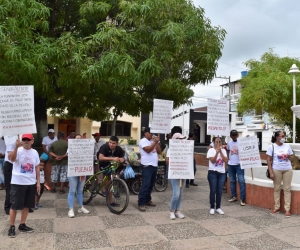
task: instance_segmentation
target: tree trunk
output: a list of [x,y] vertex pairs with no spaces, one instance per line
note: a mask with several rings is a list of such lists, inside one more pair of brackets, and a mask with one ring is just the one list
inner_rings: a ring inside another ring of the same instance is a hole
[[47,101],[46,98],[43,98],[39,97],[35,92],[34,99],[34,107],[36,126],[37,130],[37,134],[35,135],[34,148],[36,148],[39,150],[41,149],[41,145],[43,137],[47,135],[48,126],[47,121],[47,109],[46,105]]
[[111,135],[113,136],[114,135],[115,137],[116,133],[116,123],[118,115],[114,115],[113,122],[112,121]]

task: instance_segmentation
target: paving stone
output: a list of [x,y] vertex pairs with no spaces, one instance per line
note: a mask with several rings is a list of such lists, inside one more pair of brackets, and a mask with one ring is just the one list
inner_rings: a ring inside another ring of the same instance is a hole
[[40,199],[40,203],[41,203],[43,207],[40,209],[45,208],[54,208],[55,201],[51,199],[47,199],[46,201],[42,195],[41,201]]
[[159,203],[161,202],[157,203],[156,202],[156,207],[146,206],[146,211],[144,212],[138,210],[138,204],[135,205],[136,208],[138,212],[143,213],[152,212],[156,212],[169,211],[170,208],[168,207],[170,206],[165,203]]
[[32,213],[31,212],[27,218],[28,221],[32,220],[41,219],[54,219],[56,216],[55,209],[53,208],[46,208],[42,207],[44,208],[38,208],[40,209],[36,210]]
[[140,226],[144,226],[148,225],[148,224],[140,214],[120,214],[122,215],[117,215],[105,216],[101,217],[102,221],[103,221],[106,228],[120,228],[127,227]]
[[157,250],[175,250],[175,249],[171,244],[170,242],[169,242],[162,241],[157,243],[151,244],[140,244],[136,246],[117,247],[114,249],[119,250]]
[[194,220],[207,220],[217,218],[226,218],[229,216],[225,215],[227,214],[221,215],[217,213],[216,213],[213,215],[212,216],[209,212],[209,207],[206,209],[201,209],[187,210],[183,210],[183,213],[187,216]]
[[55,234],[55,249],[62,249],[66,250],[83,249],[97,248],[106,247],[110,247],[111,245],[108,238],[103,230],[99,230],[101,231],[82,232],[64,233],[59,233]]
[[179,223],[168,225],[156,225],[157,230],[169,240],[175,240],[186,239],[204,237],[211,236],[215,235],[213,233],[204,228],[200,225],[194,222],[181,222],[183,223]]
[[300,249],[300,244],[299,240],[300,236],[300,227],[298,226],[295,227],[290,227],[280,228],[280,230],[276,229],[273,230],[267,229],[263,231],[266,232],[266,233],[282,241],[291,244],[292,246],[299,247]]
[[281,223],[281,220],[278,219],[272,215],[268,214],[263,214],[265,215],[257,216],[251,216],[241,217],[237,218],[237,219],[242,221],[247,224],[251,225],[258,229],[264,228],[275,225]]
[[246,240],[238,241],[237,241],[232,244],[238,248],[238,249],[249,250],[257,249],[262,250],[279,250],[284,249],[293,248],[293,246],[289,244],[279,240],[267,234],[264,234],[264,235]]
[[[74,209],[75,217],[81,217],[92,216],[96,216],[97,214],[97,213],[94,207],[85,207],[91,212],[87,214],[82,213],[78,213],[78,209],[77,205],[76,208],[74,205]],[[68,214],[69,208],[58,208],[54,209],[56,210],[56,217],[59,218],[64,218],[68,217]]]
[[166,238],[161,234],[152,226],[141,226],[137,227],[134,227],[107,229],[106,232],[114,247],[124,247],[138,245],[147,245],[157,243],[162,241],[166,241]]

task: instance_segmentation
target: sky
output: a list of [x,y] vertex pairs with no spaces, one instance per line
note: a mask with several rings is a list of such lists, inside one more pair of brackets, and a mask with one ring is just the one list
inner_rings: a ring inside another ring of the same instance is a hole
[[[263,53],[268,52],[269,48],[272,48],[274,52],[280,56],[300,57],[300,0],[193,0],[195,6],[204,8],[206,17],[210,19],[212,25],[221,27],[227,31],[222,52],[222,56],[218,62],[219,66],[215,76],[230,77],[232,82],[241,78],[241,71],[248,70],[244,64],[247,60],[252,59],[259,60]],[[205,106],[207,98],[219,98],[222,94],[222,88],[218,86],[229,81],[225,79],[215,78],[211,83],[205,86],[199,85],[193,88],[195,93],[193,98],[193,108]],[[226,93],[224,88],[224,94]]]

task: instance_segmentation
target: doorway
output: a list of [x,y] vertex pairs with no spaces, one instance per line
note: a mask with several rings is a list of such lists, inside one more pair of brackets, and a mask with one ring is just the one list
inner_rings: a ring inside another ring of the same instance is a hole
[[256,132],[257,137],[258,139],[258,143],[259,151],[263,150],[262,149],[262,132]]
[[58,131],[60,131],[64,133],[65,137],[67,137],[72,130],[76,131],[76,119],[59,119],[58,124]]

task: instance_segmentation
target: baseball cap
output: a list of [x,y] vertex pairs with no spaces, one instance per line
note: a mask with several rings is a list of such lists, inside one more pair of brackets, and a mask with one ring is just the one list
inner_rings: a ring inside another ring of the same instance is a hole
[[92,136],[97,137],[95,136],[100,136],[100,133],[97,132],[97,133],[92,134]]
[[236,130],[231,130],[230,133],[230,135],[238,135],[238,131]]
[[22,137],[22,139],[26,139],[24,138],[32,140],[33,139],[33,135],[31,134],[23,134]]
[[151,133],[150,129],[152,129],[150,127],[146,127],[144,130],[144,133],[148,132]]
[[180,133],[175,133],[172,137],[172,139],[184,139],[187,138]]
[[50,129],[49,128],[48,133],[55,133],[55,130],[54,129]]

